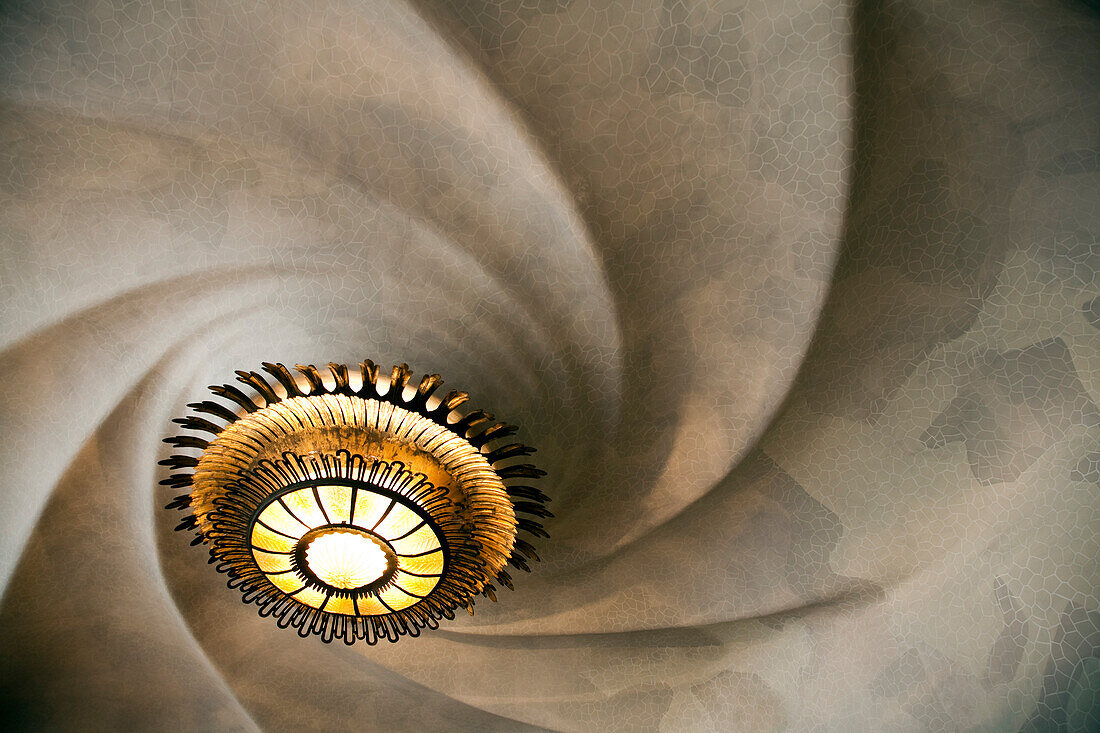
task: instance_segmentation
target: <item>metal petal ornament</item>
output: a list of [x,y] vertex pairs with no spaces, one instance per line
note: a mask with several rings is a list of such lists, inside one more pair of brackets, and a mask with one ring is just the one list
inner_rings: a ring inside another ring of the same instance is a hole
[[532,545],[516,536],[519,531],[547,537],[537,518],[553,516],[544,508],[549,498],[530,483],[545,472],[516,460],[535,452],[532,447],[503,441],[518,430],[479,410],[459,413],[469,395],[453,390],[440,399],[432,395],[442,382],[439,375],[426,375],[412,390],[408,365],[395,365],[388,379],[380,378],[377,364],[362,361],[357,389],[345,364],[329,364],[331,388],[314,365],[297,365],[298,377],[282,364],[263,363],[271,382],[257,371],[236,373],[252,395],[230,384],[209,387],[225,403],[205,400],[188,405],[196,414],[174,420],[191,434],[164,439],[180,451],[160,463],[176,471],[160,484],[189,490],[166,505],[188,513],[175,529],[195,532],[194,544],[208,544],[211,561],[263,616],[273,616],[281,627],[294,627],[300,635],[372,644],[437,627],[439,618],[453,619],[455,608],[472,608],[478,594],[495,599],[496,583],[512,588],[507,564],[529,572],[528,560],[539,561]]

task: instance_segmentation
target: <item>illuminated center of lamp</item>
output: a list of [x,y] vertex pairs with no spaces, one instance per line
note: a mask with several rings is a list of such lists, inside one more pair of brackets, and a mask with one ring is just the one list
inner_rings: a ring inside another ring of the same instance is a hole
[[310,541],[305,550],[305,561],[310,571],[320,580],[332,587],[347,590],[360,588],[379,580],[387,571],[387,556],[383,549],[367,535],[349,528],[319,535]]

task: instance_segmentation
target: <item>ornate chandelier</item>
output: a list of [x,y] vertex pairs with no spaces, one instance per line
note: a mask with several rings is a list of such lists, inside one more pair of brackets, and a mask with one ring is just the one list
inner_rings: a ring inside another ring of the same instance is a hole
[[347,365],[329,364],[329,383],[315,367],[298,365],[299,379],[282,364],[262,364],[273,383],[256,371],[236,373],[256,397],[228,384],[209,388],[227,403],[207,401],[188,404],[197,414],[173,420],[193,434],[164,439],[180,451],[160,463],[179,471],[160,483],[189,489],[166,506],[190,512],[175,529],[195,531],[194,544],[207,543],[211,561],[247,603],[257,603],[260,615],[274,617],[279,626],[348,643],[415,636],[463,606],[472,614],[475,595],[495,600],[496,583],[513,588],[506,564],[529,572],[527,559],[539,560],[533,546],[516,535],[519,530],[541,537],[549,536],[535,518],[552,516],[544,507],[550,498],[529,484],[545,472],[517,460],[535,449],[503,440],[517,431],[480,410],[460,413],[468,393],[453,390],[441,399],[432,395],[442,382],[439,375],[425,375],[414,390],[408,365],[394,366],[388,381],[370,360],[360,363],[360,378],[354,389]]

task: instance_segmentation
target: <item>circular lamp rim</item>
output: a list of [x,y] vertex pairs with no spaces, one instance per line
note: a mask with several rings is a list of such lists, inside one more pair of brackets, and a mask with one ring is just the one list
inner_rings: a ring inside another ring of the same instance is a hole
[[[315,588],[335,597],[358,598],[371,595],[386,588],[396,575],[398,569],[396,552],[387,540],[372,531],[351,523],[330,522],[310,529],[297,538],[291,564],[296,573]],[[387,558],[387,570],[379,580],[361,588],[344,589],[329,585],[319,578],[309,568],[304,556],[308,535],[324,530],[336,531],[341,529],[359,532],[380,543]],[[411,511],[430,528],[439,544],[442,555],[442,564],[439,574],[441,579],[449,573],[451,562],[451,549],[444,531],[423,508],[396,491],[382,487],[370,482],[338,477],[330,478],[323,477],[293,483],[265,497],[252,512],[248,522],[248,536],[266,509],[283,497],[305,488],[328,486],[340,486],[367,491],[387,498]],[[419,603],[430,597],[441,586],[437,584]]]

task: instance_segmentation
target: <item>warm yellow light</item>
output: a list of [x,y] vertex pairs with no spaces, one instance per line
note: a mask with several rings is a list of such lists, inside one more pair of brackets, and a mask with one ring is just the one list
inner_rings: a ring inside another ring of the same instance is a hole
[[[332,640],[376,642],[434,627],[437,620],[453,617],[455,608],[470,608],[479,593],[495,600],[496,582],[511,588],[508,563],[525,570],[534,550],[516,536],[521,529],[545,537],[541,523],[518,515],[551,516],[542,506],[547,497],[527,483],[544,474],[533,465],[513,461],[534,449],[505,439],[517,430],[482,411],[461,409],[467,393],[454,389],[441,399],[432,395],[441,382],[439,375],[425,375],[416,386],[406,365],[398,365],[387,379],[370,360],[361,363],[358,384],[346,365],[330,364],[331,380],[322,377],[313,366],[299,366],[300,379],[280,364],[263,364],[277,384],[254,372],[237,372],[256,397],[228,384],[210,388],[233,407],[206,401],[190,405],[203,415],[177,419],[186,429],[215,435],[214,440],[188,435],[166,439],[185,451],[161,462],[174,468],[194,467],[194,473],[172,474],[161,483],[190,488],[168,505],[191,512],[176,528],[198,530],[198,540],[211,545],[211,558],[247,600],[285,625]],[[223,427],[209,421],[208,416],[227,422]]]
[[334,588],[347,589],[360,588],[378,580],[386,573],[387,559],[385,553],[379,545],[366,536],[357,532],[344,532],[338,531],[319,536],[310,543],[305,551],[306,562],[311,572],[318,578]]

